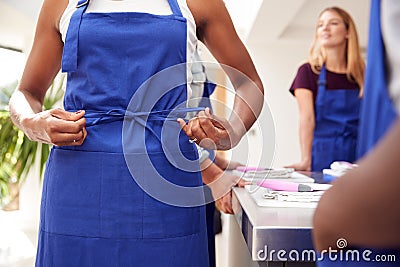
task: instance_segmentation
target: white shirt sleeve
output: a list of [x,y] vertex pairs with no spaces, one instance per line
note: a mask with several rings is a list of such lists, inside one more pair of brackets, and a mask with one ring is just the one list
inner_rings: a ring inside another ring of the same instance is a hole
[[400,0],[382,0],[381,5],[381,24],[383,39],[385,47],[388,76],[388,81],[389,93],[397,111],[400,112],[400,55],[399,51],[400,43]]
[[199,156],[199,160],[200,164],[209,157],[210,154],[209,153],[207,150],[197,145],[196,145],[198,152]]

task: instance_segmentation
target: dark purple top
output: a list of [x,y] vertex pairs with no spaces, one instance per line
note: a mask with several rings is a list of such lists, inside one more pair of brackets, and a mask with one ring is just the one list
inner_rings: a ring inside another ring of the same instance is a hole
[[[313,72],[309,63],[305,63],[299,67],[297,74],[290,88],[290,92],[294,95],[294,91],[299,88],[309,89],[313,92],[314,102],[318,91],[318,79],[319,75]],[[356,82],[348,81],[346,74],[341,74],[333,72],[326,70],[326,82],[327,80],[326,88],[327,90],[344,89],[360,89]]]

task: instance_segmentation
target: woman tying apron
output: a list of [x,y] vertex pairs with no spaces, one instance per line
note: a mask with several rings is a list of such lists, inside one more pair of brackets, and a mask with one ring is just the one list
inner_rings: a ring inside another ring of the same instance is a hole
[[[228,121],[230,129],[238,129],[237,124],[244,124],[247,131],[257,118],[261,109],[263,97],[248,97],[263,93],[262,85],[249,55],[235,32],[227,10],[222,1],[214,0],[207,5],[195,0],[108,1],[102,0],[85,1],[45,0],[40,14],[34,43],[20,85],[10,100],[10,110],[13,121],[31,140],[53,144],[44,179],[38,249],[35,266],[208,266],[204,200],[197,151],[186,134],[190,126],[181,131],[182,120],[188,112],[199,111],[205,108],[187,108],[186,103],[191,90],[186,85],[191,82],[186,59],[191,59],[197,44],[197,38],[209,44],[218,61],[237,69],[251,79],[245,80],[230,73],[236,89],[246,101],[234,104],[234,110],[240,115]],[[61,66],[68,75],[64,104],[65,110],[57,109],[42,111],[43,99],[48,88]],[[213,133],[206,131],[196,135],[196,141],[200,143],[205,135],[217,144],[220,140],[226,149],[239,142],[245,131],[228,132],[227,128],[215,130],[214,123],[206,117],[194,121],[207,124]],[[230,133],[234,136],[233,143],[225,142]]]
[[[82,146],[54,147],[47,166],[42,203],[41,226],[37,266],[134,266],[155,266],[159,265],[182,266],[207,266],[207,249],[204,214],[204,207],[180,207],[167,205],[156,200],[144,192],[131,175],[126,165],[134,166],[133,176],[140,175],[145,179],[153,180],[151,169],[155,168],[163,177],[173,183],[188,186],[201,186],[200,172],[178,171],[163,154],[160,131],[164,123],[156,111],[168,112],[187,100],[186,85],[169,90],[157,103],[151,103],[159,93],[157,86],[147,86],[147,91],[141,107],[154,106],[153,110],[146,115],[147,121],[143,126],[136,117],[142,117],[133,113],[131,122],[137,127],[145,127],[144,136],[135,136],[136,139],[145,138],[146,148],[133,139],[128,151],[123,146],[122,128],[126,109],[142,109],[128,105],[137,89],[151,76],[166,68],[186,62],[186,22],[176,1],[168,0],[173,15],[155,15],[139,13],[87,13],[88,2],[81,1],[71,18],[65,42],[62,66],[68,77],[64,106],[67,111],[85,110],[86,124],[88,135]],[[195,145],[188,142],[188,137],[181,133],[180,138],[181,151],[188,158],[196,160]],[[174,121],[175,128],[167,126],[169,131],[175,131],[175,136],[179,136],[180,126]],[[145,166],[144,155],[149,157],[154,166]],[[186,80],[186,72],[180,72],[181,77],[182,82]],[[135,153],[132,157],[124,158],[124,153]],[[179,250],[179,256],[171,258]]]

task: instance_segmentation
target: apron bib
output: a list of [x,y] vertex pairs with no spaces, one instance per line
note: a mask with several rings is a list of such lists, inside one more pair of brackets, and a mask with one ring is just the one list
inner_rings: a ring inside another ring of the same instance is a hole
[[[185,207],[159,201],[144,189],[148,184],[156,186],[161,176],[166,183],[191,188],[201,187],[202,183],[198,165],[198,156],[194,144],[190,143],[176,121],[176,117],[184,117],[187,112],[201,110],[184,108],[187,99],[186,80],[186,20],[182,15],[177,0],[168,0],[173,14],[165,15],[131,12],[101,13],[84,13],[90,1],[80,1],[71,19],[64,46],[62,69],[68,73],[67,87],[64,100],[64,108],[68,111],[85,110],[88,134],[83,146],[53,147],[48,161],[44,180],[38,252],[36,266],[208,266],[208,261],[204,205]],[[169,90],[160,89],[160,81],[154,82],[148,79],[175,65],[181,66],[178,70],[164,77],[164,84],[174,86]],[[190,170],[176,167],[176,163],[181,157],[193,163]],[[205,196],[198,189],[191,197],[200,201]],[[179,195],[168,197],[188,198]],[[164,190],[159,183],[159,192]]]
[[321,171],[324,169],[330,168],[330,164],[334,161],[344,161],[353,162],[355,159],[355,148],[357,144],[357,132],[360,101],[358,89],[350,89],[326,90],[326,69],[324,64],[318,79],[318,92],[315,105],[315,126],[312,149],[312,171]]

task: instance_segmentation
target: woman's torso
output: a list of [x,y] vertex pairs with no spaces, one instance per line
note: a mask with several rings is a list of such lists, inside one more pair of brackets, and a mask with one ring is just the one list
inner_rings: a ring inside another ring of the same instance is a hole
[[[121,1],[93,0],[89,3],[77,30],[70,27],[70,20],[76,9],[76,0],[71,0],[60,21],[60,31],[65,41],[63,58],[71,58],[71,54],[65,53],[71,46],[68,38],[69,30],[79,32],[79,37],[73,39],[73,46],[78,46],[78,69],[68,73],[67,89],[64,104],[65,109],[71,111],[82,109],[86,111],[88,131],[88,136],[83,145],[77,149],[86,150],[121,151],[122,120],[107,122],[109,116],[108,112],[112,112],[112,117],[116,114],[123,118],[125,111],[134,112],[149,112],[153,110],[168,110],[176,108],[185,108],[186,101],[191,92],[190,87],[191,76],[190,67],[186,65],[191,61],[197,44],[195,33],[196,25],[185,1],[176,0],[181,14],[172,14],[170,3],[165,0],[152,0],[149,4],[131,0]],[[161,132],[166,124],[161,121],[139,121],[134,115],[134,127],[142,129],[139,134],[146,136],[146,144],[150,144],[155,151],[161,151]],[[167,85],[163,82],[156,84],[157,79],[149,80],[164,70],[176,65],[183,65],[175,71],[168,74],[164,79],[170,82],[176,77],[181,82],[177,88],[160,88]],[[93,113],[96,120],[101,119],[94,128],[92,117]],[[143,149],[141,145],[135,145],[135,149]],[[162,90],[168,90],[164,96]],[[111,135],[116,142],[111,142]],[[79,40],[76,45],[74,40]]]
[[[293,95],[295,90],[300,88],[304,89],[308,89],[313,92],[314,102],[318,93],[318,80],[319,74],[313,72],[309,63],[305,63],[299,67],[298,71],[294,79],[290,88],[290,91]],[[327,70],[326,73],[326,90],[352,89],[360,89],[356,82],[349,81],[345,73],[338,73]]]

